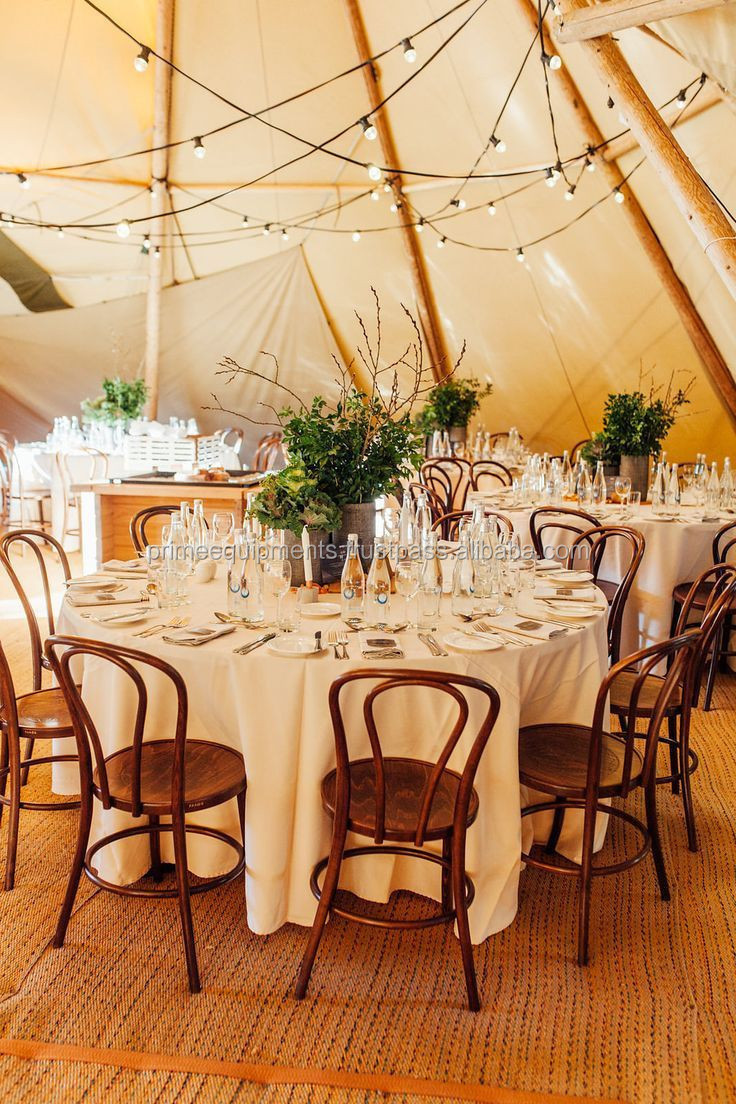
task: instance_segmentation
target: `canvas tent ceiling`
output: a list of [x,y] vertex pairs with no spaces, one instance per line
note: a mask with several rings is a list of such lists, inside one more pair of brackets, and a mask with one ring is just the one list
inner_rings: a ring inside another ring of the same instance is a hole
[[[635,384],[641,364],[663,378],[674,370],[698,376],[689,417],[673,432],[671,450],[684,459],[701,447],[723,454],[733,448],[732,426],[643,251],[597,173],[582,175],[573,204],[540,182],[505,200],[531,176],[468,182],[463,191],[469,209],[457,215],[447,205],[458,185],[417,175],[418,171],[466,174],[480,153],[530,42],[519,0],[488,0],[464,30],[387,106],[410,200],[420,214],[453,217],[435,224],[459,243],[437,250],[438,233],[429,228],[420,239],[450,353],[468,341],[463,373],[490,374],[496,387],[482,414],[493,429],[515,422],[530,441],[558,450],[598,426],[604,393]],[[274,294],[268,335],[292,384],[310,394],[330,376],[325,321],[315,324],[315,291],[303,267],[305,258],[338,332],[350,346],[358,339],[353,310],[370,317],[373,284],[384,302],[384,343],[393,348],[404,342],[405,328],[398,301],[414,306],[414,290],[399,232],[386,195],[369,200],[365,170],[318,151],[260,182],[169,220],[158,262],[140,252],[142,231],[121,242],[111,229],[86,233],[3,226],[5,234],[51,275],[59,294],[76,308],[118,299],[127,368],[135,370],[142,354],[144,293],[150,264],[161,264],[174,303],[185,290],[187,310],[203,322],[197,339],[168,359],[164,340],[162,415],[185,399],[195,410],[207,401],[221,355],[256,355],[263,331],[257,310]],[[132,68],[136,46],[81,0],[28,0],[13,7],[4,24],[0,91],[17,108],[4,119],[3,168],[17,171],[103,158],[151,146],[153,66],[141,75]],[[344,0],[217,0],[176,0],[173,57],[180,68],[249,110],[258,111],[357,64]],[[47,417],[94,390],[121,355],[102,325],[85,339],[86,312],[74,310],[16,318],[18,299],[3,287],[0,296],[0,388]],[[12,175],[0,176],[0,210],[54,224],[140,218],[150,214],[150,153],[33,179],[25,192]],[[657,25],[691,60],[635,29],[618,36],[624,52],[654,103],[663,105],[710,64],[719,82],[733,86],[729,62],[736,54],[734,5]],[[206,139],[207,157],[198,161],[189,142],[170,152],[170,200],[178,210],[260,176],[307,148],[251,118]],[[736,372],[736,307],[658,180],[644,163],[629,181],[730,367]],[[477,170],[491,172],[554,163],[555,155],[541,66],[534,52],[514,91],[499,128],[509,147],[504,157],[489,151]],[[676,135],[700,172],[732,210],[736,199],[736,114],[726,99],[679,126]],[[369,108],[362,74],[358,72],[267,115],[280,126],[317,144],[356,121]],[[388,47],[452,7],[448,0],[361,1],[372,49]],[[171,138],[186,139],[237,119],[238,113],[175,73],[171,99]],[[606,137],[623,129],[579,45],[559,49]],[[100,5],[141,43],[155,41],[154,0],[104,0]],[[550,75],[550,91],[562,158],[579,155],[585,140]],[[229,271],[243,298],[224,326],[210,311],[211,274]],[[421,65],[468,16],[462,8],[416,40]],[[241,227],[242,217],[281,226],[350,199],[355,201],[289,232],[289,240]],[[354,125],[332,148],[362,162],[378,156]],[[381,61],[382,84],[389,92],[406,79],[408,68],[399,49]],[[600,205],[564,231],[527,250],[525,264],[516,264],[515,247],[562,227],[600,198]],[[642,159],[636,148],[620,162],[626,174]],[[490,219],[485,206],[492,198],[499,213]],[[310,317],[309,336],[302,342],[304,314]],[[49,364],[58,375],[48,387]]]

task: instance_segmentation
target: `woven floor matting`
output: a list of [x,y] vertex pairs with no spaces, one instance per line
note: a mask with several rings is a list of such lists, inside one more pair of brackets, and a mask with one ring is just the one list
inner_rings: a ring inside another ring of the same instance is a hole
[[[653,1104],[718,1104],[736,1096],[735,892],[736,844],[736,677],[720,678],[715,712],[695,718],[694,742],[703,763],[693,782],[702,850],[695,856],[687,850],[679,800],[662,788],[659,803],[673,900],[662,905],[649,860],[623,876],[598,880],[594,887],[590,967],[580,970],[575,963],[575,890],[570,880],[525,871],[518,919],[475,951],[483,1009],[477,1016],[466,1011],[458,944],[444,928],[395,936],[334,920],[326,933],[305,1003],[290,996],[307,932],[291,925],[264,939],[247,929],[241,883],[198,897],[193,904],[203,993],[188,995],[176,903],[123,900],[84,884],[64,950],[48,949],[73,847],[76,813],[22,813],[16,889],[0,897],[0,1038],[307,1069],[404,1076],[497,1088],[499,1104],[559,1094]],[[433,1098],[405,1092],[312,1085],[263,1084],[231,1077],[167,1070],[148,1072],[88,1061],[39,1060],[0,1056],[0,1091],[6,1104],[91,1101],[222,1102],[236,1100],[413,1104]],[[613,824],[604,855],[621,855],[622,836]],[[41,767],[28,791],[44,793],[49,779]],[[400,895],[395,908],[416,908],[417,899]],[[0,854],[4,854],[7,827],[3,821]]]

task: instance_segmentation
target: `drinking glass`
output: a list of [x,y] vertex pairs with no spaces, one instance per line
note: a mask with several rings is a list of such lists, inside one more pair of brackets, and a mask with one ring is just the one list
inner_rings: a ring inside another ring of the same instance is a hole
[[409,608],[411,600],[415,597],[419,588],[422,566],[421,561],[407,557],[399,560],[395,567],[394,574],[396,591],[404,598],[405,620],[410,621]]
[[388,549],[389,558],[393,560],[395,551],[398,548],[400,527],[399,518],[399,511],[391,507],[385,507],[382,511],[383,533],[383,539]]
[[442,593],[441,585],[424,585],[419,588],[417,606],[417,630],[422,631],[432,631],[438,627],[440,616],[440,605]]
[[501,565],[499,584],[500,586],[500,598],[503,605],[508,608],[514,610],[517,608],[520,588],[521,584],[519,567],[517,563],[507,562]]
[[638,513],[641,503],[641,491],[631,491],[628,497],[628,505],[630,513]]
[[281,610],[282,599],[289,591],[291,584],[291,563],[285,558],[276,557],[267,559],[263,566],[264,581],[267,595],[276,599],[275,624],[280,628],[282,627]]
[[614,487],[620,502],[624,507],[628,504],[631,491],[631,477],[616,476]]
[[212,517],[212,544],[222,547],[226,545],[234,530],[234,518],[231,512],[218,511],[214,513]]

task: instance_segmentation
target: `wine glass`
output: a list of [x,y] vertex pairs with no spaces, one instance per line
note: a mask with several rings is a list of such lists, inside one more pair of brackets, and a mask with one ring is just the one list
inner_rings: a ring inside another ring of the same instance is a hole
[[282,627],[281,622],[281,605],[282,599],[289,591],[291,584],[291,564],[288,559],[277,556],[266,560],[263,567],[267,595],[276,599],[276,611],[275,622],[278,627]]
[[389,556],[393,559],[393,552],[397,548],[399,541],[399,511],[392,507],[385,507],[382,512],[383,530],[383,539],[388,548]]
[[212,519],[212,544],[217,546],[224,547],[228,542],[234,530],[234,518],[232,512],[218,511],[213,514]]
[[409,621],[409,603],[416,595],[418,591],[422,572],[422,561],[411,557],[404,557],[397,562],[394,571],[396,590],[404,599],[405,619]]
[[618,476],[616,477],[614,487],[619,500],[624,508],[628,505],[629,498],[631,490],[631,477]]

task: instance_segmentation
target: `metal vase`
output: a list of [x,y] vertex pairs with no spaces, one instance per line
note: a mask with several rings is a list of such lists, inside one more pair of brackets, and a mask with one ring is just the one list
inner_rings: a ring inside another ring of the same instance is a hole
[[329,550],[329,557],[323,563],[323,575],[327,581],[334,581],[340,578],[346,554],[348,536],[352,533],[357,534],[361,561],[365,570],[369,567],[372,559],[376,528],[376,508],[374,499],[364,503],[354,503],[343,506],[341,524],[332,534],[332,544]]
[[646,500],[649,484],[649,456],[633,456],[621,455],[619,474],[623,477],[630,477],[632,491],[640,491],[642,503]]

